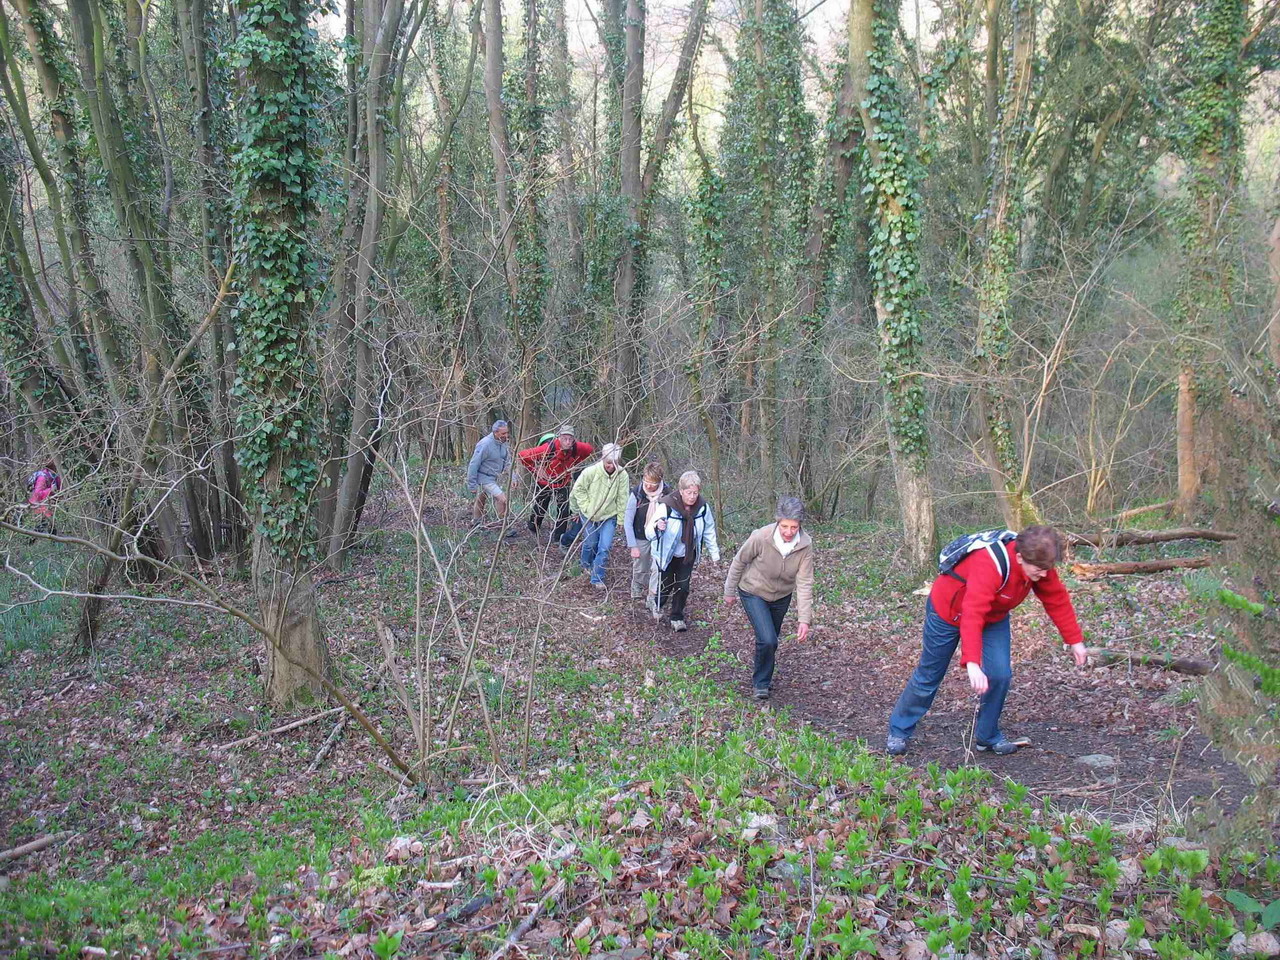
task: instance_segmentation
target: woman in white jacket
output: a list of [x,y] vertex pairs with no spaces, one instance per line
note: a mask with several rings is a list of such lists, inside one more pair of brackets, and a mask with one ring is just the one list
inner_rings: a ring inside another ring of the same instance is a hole
[[646,525],[646,535],[650,542],[654,563],[659,572],[658,590],[652,609],[653,619],[661,619],[663,605],[670,601],[670,625],[677,632],[686,630],[685,610],[690,590],[692,572],[704,546],[714,563],[721,562],[714,517],[710,505],[701,496],[701,478],[695,471],[686,471],[679,479],[676,493],[660,501]]

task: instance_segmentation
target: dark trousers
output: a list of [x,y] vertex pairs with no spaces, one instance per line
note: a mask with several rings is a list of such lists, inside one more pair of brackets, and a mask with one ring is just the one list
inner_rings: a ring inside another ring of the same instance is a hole
[[684,620],[686,606],[690,591],[692,570],[694,566],[693,557],[672,557],[666,570],[660,572],[657,602],[660,607],[670,599],[669,616],[671,620]]
[[776,651],[783,621],[791,603],[791,593],[772,602],[739,589],[740,602],[754,629],[756,639],[753,678],[753,688],[766,689],[770,688],[774,672]]
[[557,540],[567,531],[569,523],[569,500],[570,490],[569,486],[561,487],[539,486],[534,499],[531,516],[529,522],[529,529],[535,532],[540,530],[545,519],[551,514],[554,524],[550,537]]
[[[898,700],[890,719],[888,735],[906,739],[912,736],[918,722],[930,708],[959,643],[959,628],[938,616],[930,600],[926,606],[920,660]],[[1001,740],[999,721],[1011,682],[1011,657],[1010,622],[1007,616],[998,622],[985,625],[982,634],[982,668],[988,679],[988,691],[983,697],[977,716],[975,735],[977,742],[986,745]]]

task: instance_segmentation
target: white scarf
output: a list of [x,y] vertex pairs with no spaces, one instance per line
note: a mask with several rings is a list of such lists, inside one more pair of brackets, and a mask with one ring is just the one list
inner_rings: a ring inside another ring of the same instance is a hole
[[798,544],[799,531],[791,541],[784,540],[776,524],[773,534],[773,542],[781,554],[783,558],[788,557],[794,550]]

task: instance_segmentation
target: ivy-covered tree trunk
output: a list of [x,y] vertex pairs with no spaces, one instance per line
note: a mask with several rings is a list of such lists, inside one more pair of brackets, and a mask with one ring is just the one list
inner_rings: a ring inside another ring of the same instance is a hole
[[521,382],[519,438],[530,439],[540,434],[541,403],[537,375],[542,346],[546,294],[549,281],[541,218],[541,199],[544,191],[543,116],[540,87],[541,61],[541,20],[539,0],[524,0],[523,96],[520,113],[518,158],[521,191],[517,241],[519,272],[518,298],[512,306],[513,325],[521,351]]
[[238,109],[241,147],[235,159],[236,212],[234,254],[239,264],[236,330],[240,348],[238,360],[237,455],[254,519],[253,580],[262,621],[272,635],[267,648],[266,693],[271,702],[283,706],[320,695],[329,659],[310,570],[316,556],[316,526],[312,503],[318,476],[318,400],[308,318],[315,307],[316,281],[311,249],[311,189],[317,161],[307,132],[316,108],[309,78],[316,68],[310,4],[304,0],[253,0],[240,9],[238,53],[244,66]]
[[1179,363],[1176,421],[1178,484],[1175,512],[1186,521],[1193,515],[1202,477],[1197,431],[1197,397],[1199,381],[1213,363],[1207,345],[1217,341],[1231,306],[1235,270],[1225,250],[1225,239],[1234,225],[1236,192],[1239,182],[1243,136],[1240,122],[1246,82],[1245,48],[1247,0],[1201,0],[1195,6],[1187,50],[1190,88],[1182,99],[1182,127],[1175,141],[1187,166],[1185,200],[1178,212],[1184,267],[1175,308],[1178,330],[1177,351]]
[[977,334],[975,353],[979,409],[989,470],[1007,525],[1014,530],[1040,522],[1028,488],[1028,476],[1014,433],[1008,364],[1013,342],[1010,313],[1017,260],[1018,232],[1017,218],[1021,212],[1028,137],[1027,122],[1034,76],[1036,9],[1034,0],[1016,0],[1013,9],[1011,62],[1005,73],[1008,81],[999,105],[995,129],[992,133],[988,200],[985,211],[986,246],[979,276]]
[[921,316],[916,300],[919,293],[920,203],[921,169],[909,143],[904,98],[893,69],[894,38],[898,25],[899,0],[852,0],[849,22],[849,62],[865,136],[865,179],[870,188],[871,215],[869,256],[879,336],[879,355],[891,453],[902,520],[905,552],[913,574],[923,573],[934,564],[937,537],[929,465],[929,442],[923,376]]

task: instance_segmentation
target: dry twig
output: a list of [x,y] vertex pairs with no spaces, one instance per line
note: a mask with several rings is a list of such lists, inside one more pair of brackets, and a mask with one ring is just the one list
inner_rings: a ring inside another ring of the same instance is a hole
[[566,882],[562,879],[557,882],[543,899],[537,904],[532,912],[519,924],[502,945],[489,956],[488,960],[500,960],[535,924],[546,907],[562,893]]
[[247,744],[263,737],[278,734],[292,730],[344,711],[346,707],[337,707],[322,712],[281,726],[270,730],[258,732],[252,735],[215,748],[215,750],[224,751]]

